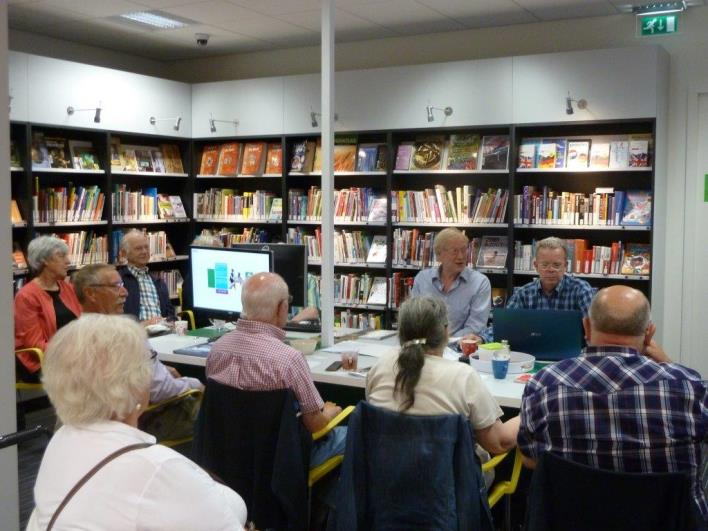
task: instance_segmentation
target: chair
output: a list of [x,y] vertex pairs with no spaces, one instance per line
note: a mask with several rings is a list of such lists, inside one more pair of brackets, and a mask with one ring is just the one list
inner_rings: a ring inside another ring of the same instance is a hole
[[[19,429],[25,428],[25,405],[19,399],[20,397],[19,392],[24,391],[43,391],[43,386],[41,382],[27,382],[22,380],[18,377],[16,377],[15,388],[17,395],[17,424]],[[40,364],[40,368],[43,363],[44,354],[41,348],[24,348],[22,349],[15,350],[15,354],[16,358],[19,353],[28,352],[32,353],[36,357]]]
[[550,453],[544,453],[540,457],[532,478],[530,487],[526,531],[597,531],[674,531],[695,529],[693,516],[697,509],[692,499],[689,476],[682,473],[628,473],[602,470],[576,463]]
[[473,432],[467,419],[460,415],[420,416],[407,415],[379,408],[362,400],[350,418],[347,436],[347,445],[341,472],[333,528],[339,531],[385,529],[425,530],[432,529],[487,531],[493,529],[486,493],[486,488],[478,459],[475,454]]
[[[193,331],[196,327],[194,314],[192,310],[187,309],[176,312],[176,316],[181,319],[186,319],[189,323],[189,329]],[[179,305],[181,309],[183,305],[183,296],[182,287],[180,286],[177,291],[179,300]]]
[[[508,531],[511,527],[511,495],[514,494],[518,485],[522,467],[522,456],[518,446],[514,453],[514,460],[509,480],[497,481],[492,487],[491,492],[488,493],[488,501],[490,509],[493,508],[500,499],[505,496],[504,529]],[[491,470],[498,466],[512,452],[505,452],[494,457],[485,463],[483,463],[481,468],[483,473]]]
[[157,442],[167,447],[175,447],[193,440],[193,434],[196,415],[202,401],[203,391],[199,389],[190,389],[180,394],[165,400],[148,406],[140,417],[139,422],[140,429],[153,435],[157,438]]
[[321,431],[311,435],[297,416],[294,395],[291,390],[259,391],[243,391],[209,379],[195,430],[193,459],[206,469],[220,477],[224,482],[241,495],[247,506],[249,517],[260,528],[303,530],[307,528],[309,517],[309,488],[341,462],[341,456],[335,456],[313,470],[309,470],[309,459],[312,442],[325,435],[352,411],[353,407],[344,410]]

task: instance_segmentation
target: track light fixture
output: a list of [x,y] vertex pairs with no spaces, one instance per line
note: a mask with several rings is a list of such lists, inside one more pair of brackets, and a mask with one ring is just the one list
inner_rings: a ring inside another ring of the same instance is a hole
[[77,109],[72,106],[67,106],[67,114],[70,116],[76,112],[89,111],[95,111],[94,120],[92,120],[96,123],[100,123],[101,119],[101,113],[102,109],[101,106],[101,102],[99,102],[98,107],[94,108],[85,108]]
[[224,123],[228,123],[233,124],[235,128],[239,125],[239,121],[235,119],[233,120],[227,120],[215,119],[211,116],[209,120],[210,130],[213,134],[217,131],[215,123],[217,122]]
[[566,115],[570,115],[574,114],[573,102],[575,102],[579,110],[583,110],[587,108],[587,100],[581,98],[577,100],[570,97],[572,96],[568,93],[566,100]]
[[448,106],[444,108],[436,107],[430,105],[426,106],[427,116],[427,122],[434,122],[434,115],[433,111],[436,110],[442,111],[446,117],[451,116],[453,112],[453,108]]
[[[314,127],[318,127],[319,123],[318,122],[318,117],[322,117],[322,114],[314,111],[315,110],[311,110],[310,115],[311,121],[311,125],[314,129]],[[334,115],[334,121],[338,121],[338,115],[336,112]]]
[[638,16],[653,15],[658,15],[685,11],[688,7],[687,2],[683,0],[676,1],[656,2],[636,6],[632,6],[632,12]]
[[152,115],[149,119],[149,123],[152,125],[157,125],[155,124],[159,121],[174,121],[173,129],[176,131],[179,131],[182,118],[183,117],[179,116],[175,118],[157,118],[153,116]]

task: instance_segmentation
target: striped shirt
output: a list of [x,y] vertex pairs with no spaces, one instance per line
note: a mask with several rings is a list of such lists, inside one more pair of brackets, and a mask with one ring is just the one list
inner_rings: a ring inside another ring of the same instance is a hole
[[226,385],[245,390],[260,391],[283,389],[292,389],[302,413],[311,413],[321,410],[324,404],[314,384],[308,364],[301,353],[284,343],[285,331],[271,324],[241,318],[237,321],[235,330],[226,334],[214,343],[206,361],[206,376]]
[[139,311],[139,320],[144,321],[156,317],[161,317],[161,311],[159,295],[156,288],[153,280],[148,271],[148,267],[138,268],[128,264],[128,269],[132,275],[136,278],[138,282],[140,298]]
[[586,317],[594,294],[593,288],[585,281],[565,273],[558,285],[553,290],[550,295],[544,294],[539,277],[521,287],[516,289],[507,304],[506,308],[536,309],[545,310],[580,310]]
[[524,455],[537,459],[542,452],[550,451],[576,462],[607,470],[644,473],[685,472],[692,478],[694,498],[704,518],[708,519],[708,506],[697,476],[701,462],[701,443],[707,437],[708,399],[706,384],[697,372],[674,363],[657,363],[633,349],[615,346],[587,347],[580,357],[561,361],[539,371],[526,385],[522,398],[518,444]]

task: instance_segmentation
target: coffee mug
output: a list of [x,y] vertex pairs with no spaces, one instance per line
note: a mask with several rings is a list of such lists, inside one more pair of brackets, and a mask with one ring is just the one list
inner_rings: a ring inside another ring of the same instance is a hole
[[175,333],[182,336],[186,334],[188,327],[188,322],[185,320],[175,320],[174,325]]

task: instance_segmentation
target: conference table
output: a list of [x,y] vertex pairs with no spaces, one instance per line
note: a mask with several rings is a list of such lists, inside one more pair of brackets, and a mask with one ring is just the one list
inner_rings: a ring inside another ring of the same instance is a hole
[[[344,339],[330,348],[317,350],[313,353],[305,356],[311,371],[314,382],[360,393],[363,397],[366,379],[365,369],[374,365],[380,356],[396,350],[398,345],[398,337],[394,334],[383,339],[367,339],[363,336]],[[169,334],[150,338],[151,348],[157,352],[161,362],[199,367],[205,367],[206,357],[202,355],[189,355],[176,353],[173,351],[206,343],[208,338],[197,336]],[[503,380],[495,379],[492,374],[480,373],[480,377],[501,407],[519,409],[525,384],[514,382],[518,374],[510,374]],[[327,371],[326,368],[341,358],[341,350],[359,350],[358,366],[357,371]],[[285,340],[319,336],[302,332],[288,332]]]

